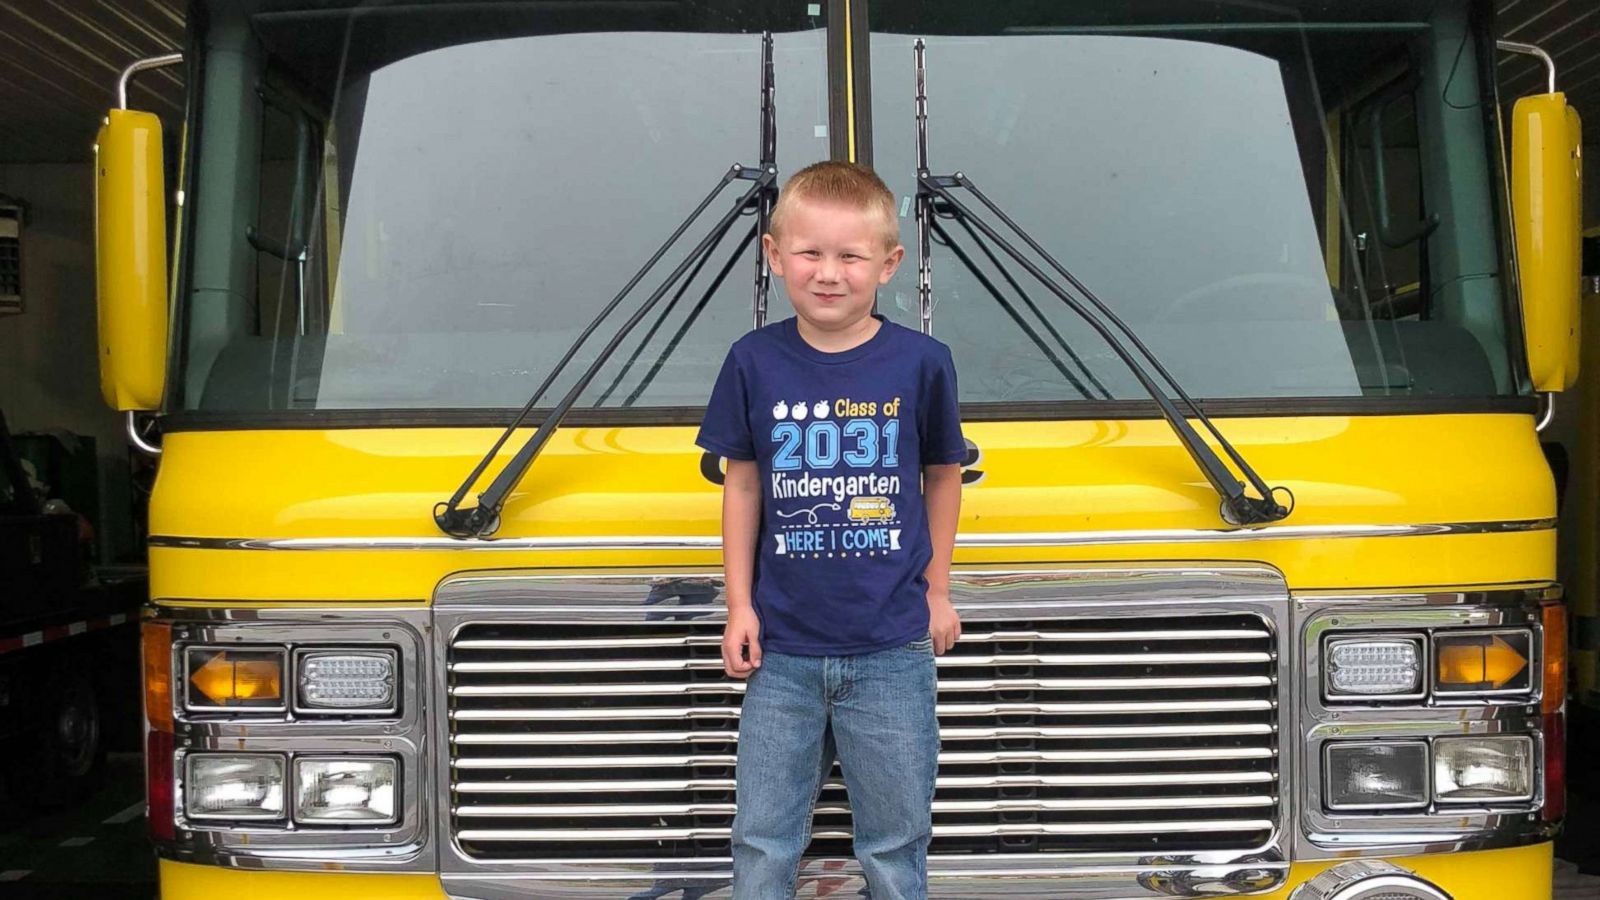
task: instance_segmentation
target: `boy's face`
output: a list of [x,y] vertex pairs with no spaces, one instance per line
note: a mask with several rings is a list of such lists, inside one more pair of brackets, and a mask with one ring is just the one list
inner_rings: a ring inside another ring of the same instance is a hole
[[819,330],[832,331],[850,328],[871,313],[876,287],[889,281],[905,254],[902,245],[886,249],[883,222],[869,212],[844,205],[800,200],[786,213],[781,236],[763,235],[763,244],[772,272],[781,278],[798,316]]

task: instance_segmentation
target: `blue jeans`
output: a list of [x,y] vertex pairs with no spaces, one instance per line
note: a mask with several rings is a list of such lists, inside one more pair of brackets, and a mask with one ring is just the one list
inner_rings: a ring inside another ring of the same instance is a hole
[[813,657],[764,652],[761,667],[750,676],[741,712],[736,776],[737,810],[732,829],[733,900],[787,900],[794,896],[800,859],[810,840],[813,809],[837,753],[852,809],[854,853],[862,868],[873,900],[923,900],[927,895],[926,855],[932,832],[931,811],[939,753],[935,661],[930,637],[886,650],[850,656]]

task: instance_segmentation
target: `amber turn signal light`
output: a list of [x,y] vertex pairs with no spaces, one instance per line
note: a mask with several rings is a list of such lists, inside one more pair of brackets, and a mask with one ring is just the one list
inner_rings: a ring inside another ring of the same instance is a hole
[[1530,667],[1532,633],[1526,629],[1489,632],[1441,633],[1435,635],[1436,689],[1439,693],[1460,694],[1505,694],[1530,691],[1532,687]]
[[172,664],[172,648],[171,625],[163,623],[146,621],[141,623],[141,648],[143,676],[145,715],[152,730],[170,733],[173,729]]
[[1547,715],[1562,710],[1566,696],[1568,671],[1568,630],[1567,609],[1564,603],[1557,601],[1541,605],[1541,617],[1544,634],[1544,658],[1542,712]]
[[239,709],[263,711],[282,710],[284,706],[283,678],[285,651],[275,649],[190,648],[186,652],[187,693],[186,704],[189,709]]

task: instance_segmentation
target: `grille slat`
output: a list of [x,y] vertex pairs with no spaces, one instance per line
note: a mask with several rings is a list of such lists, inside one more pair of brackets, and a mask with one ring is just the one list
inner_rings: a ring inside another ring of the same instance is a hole
[[[961,643],[938,661],[942,746],[931,853],[1180,852],[1266,847],[1279,811],[1276,659],[1273,630],[1259,613],[1145,614],[1135,617],[995,619],[967,614]],[[587,856],[612,859],[726,857],[735,807],[733,775],[742,684],[721,673],[719,621],[699,619],[578,624],[487,622],[464,625],[448,649],[452,820],[456,842],[472,858],[504,861],[567,857],[580,841]],[[849,856],[849,801],[837,766],[821,792],[810,854]]]
[[[1275,753],[1271,747],[1243,747],[1235,748],[1139,749],[1108,751],[1080,750],[1055,751],[941,752],[938,761],[943,765],[995,763],[1090,762],[1128,762],[1162,760],[1213,759],[1268,759]],[[677,756],[495,757],[456,759],[453,764],[457,769],[511,769],[629,767],[730,766],[735,763],[735,755],[702,754]]]
[[[1041,788],[1050,787],[1101,787],[1116,786],[1179,787],[1198,784],[1239,784],[1276,781],[1275,773],[1262,771],[1227,771],[1223,772],[1156,774],[1061,775],[1052,776],[1014,775],[951,777],[940,776],[937,780],[937,788],[960,789],[991,787]],[[652,791],[733,791],[735,783],[731,777],[698,779],[623,779],[596,781],[458,781],[453,788],[459,793],[622,793]],[[844,789],[843,780],[832,780],[824,783],[824,789]]]
[[[1267,676],[1240,676],[1123,678],[1070,678],[942,679],[938,687],[941,692],[1004,690],[1166,690],[1226,687],[1267,687],[1273,682]],[[692,694],[743,694],[743,683],[668,684],[622,683],[561,685],[527,684],[461,685],[450,687],[450,695],[466,697],[496,696],[521,697],[584,695],[627,696]]]
[[[1014,836],[1108,834],[1128,835],[1257,831],[1271,828],[1271,822],[1266,820],[1204,820],[1198,821],[1109,822],[1048,824],[1042,823],[987,825],[933,825],[933,837]],[[728,840],[731,828],[650,828],[628,829],[589,828],[569,829],[465,829],[458,832],[458,839],[465,842],[480,841],[521,842],[608,841]],[[847,828],[812,831],[812,840],[827,839],[849,840],[853,834]]]
[[[988,727],[945,727],[940,730],[944,741],[1042,738],[1081,739],[1111,737],[1193,737],[1209,735],[1271,735],[1273,727],[1265,722],[1215,725],[1195,724],[1171,725]],[[674,731],[670,732],[570,732],[526,734],[459,734],[452,737],[454,743],[497,746],[657,743],[719,743],[736,741],[736,731]]]
[[[551,662],[451,662],[450,671],[457,673],[540,673],[612,671],[701,670],[721,671],[724,665],[719,657],[699,659],[653,659],[567,660]],[[1007,653],[984,656],[943,657],[938,660],[938,668],[1022,666],[1133,666],[1126,654],[1055,654]],[[1137,666],[1178,665],[1191,666],[1264,663],[1272,660],[1270,653],[1254,652],[1231,653],[1219,652],[1162,652],[1140,654]]]
[[[1274,707],[1270,700],[1247,700],[1208,701],[1045,703],[1010,702],[986,704],[938,704],[937,711],[940,716],[1051,715],[1129,715],[1188,712],[1268,711]],[[662,719],[739,718],[739,710],[734,707],[680,707],[516,709],[477,709],[452,712],[455,721],[532,721],[597,719],[626,720]]]
[[[959,812],[1031,811],[1036,812],[1079,810],[1187,809],[1219,807],[1272,806],[1277,800],[1271,795],[1184,797],[1113,797],[1084,800],[1064,800],[934,801],[934,813]],[[521,805],[473,805],[456,807],[453,814],[463,817],[565,817],[733,815],[736,804],[657,804]],[[850,814],[848,804],[821,802],[814,808],[817,815]]]
[[[999,630],[987,632],[964,632],[963,640],[984,643],[999,641],[1035,641],[1088,642],[1110,640],[1178,640],[1185,641],[1208,640],[1261,639],[1271,636],[1268,632],[1257,629],[1218,630],[1181,630],[1107,632],[1079,631]],[[685,635],[673,637],[633,637],[625,636],[584,639],[472,639],[457,641],[452,647],[456,650],[517,650],[596,649],[611,651],[630,648],[692,646],[720,646],[720,635]]]

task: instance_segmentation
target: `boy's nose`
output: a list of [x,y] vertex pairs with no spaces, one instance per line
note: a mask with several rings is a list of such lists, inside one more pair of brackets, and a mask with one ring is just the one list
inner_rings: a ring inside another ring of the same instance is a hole
[[834,260],[824,259],[820,263],[817,269],[816,276],[817,280],[823,282],[837,282],[840,278],[841,269],[838,262]]

